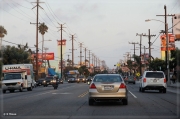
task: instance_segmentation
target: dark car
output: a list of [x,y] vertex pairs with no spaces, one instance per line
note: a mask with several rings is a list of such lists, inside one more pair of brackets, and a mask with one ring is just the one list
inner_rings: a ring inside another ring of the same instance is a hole
[[48,76],[50,77],[45,77],[45,78],[42,83],[43,86],[46,87],[49,85],[52,85],[51,81],[53,78],[53,76]]
[[69,76],[67,77],[68,83],[72,83],[76,82],[76,77],[74,76]]
[[133,76],[129,76],[124,80],[126,84],[127,83],[131,83],[135,84],[135,77]]
[[82,82],[86,83],[86,77],[83,75],[82,75],[78,77],[77,83]]
[[41,86],[44,79],[38,79],[37,81],[36,79],[36,84],[37,86]]

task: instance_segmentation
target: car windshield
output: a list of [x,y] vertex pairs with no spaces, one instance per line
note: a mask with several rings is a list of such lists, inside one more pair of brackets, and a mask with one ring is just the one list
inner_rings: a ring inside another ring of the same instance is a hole
[[45,80],[49,80],[54,78],[53,77],[46,77]]
[[79,78],[84,78],[84,76],[79,76]]
[[17,79],[21,79],[21,74],[7,74],[4,76],[4,80],[8,80]]
[[134,77],[132,76],[128,76],[128,79],[132,79]]
[[164,78],[164,76],[162,72],[147,72],[146,75],[147,78]]
[[76,77],[78,76],[76,75],[68,75],[69,78]]
[[101,76],[95,76],[94,81],[95,82],[121,82],[122,80],[120,76],[115,76],[111,75],[107,76],[109,75],[106,76],[105,75]]

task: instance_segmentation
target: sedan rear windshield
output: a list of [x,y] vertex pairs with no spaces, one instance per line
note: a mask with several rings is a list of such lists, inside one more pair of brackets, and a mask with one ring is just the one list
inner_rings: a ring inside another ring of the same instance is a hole
[[162,72],[147,72],[146,75],[147,78],[164,78],[164,76]]
[[97,82],[121,82],[122,80],[120,76],[95,76],[94,80],[92,81]]

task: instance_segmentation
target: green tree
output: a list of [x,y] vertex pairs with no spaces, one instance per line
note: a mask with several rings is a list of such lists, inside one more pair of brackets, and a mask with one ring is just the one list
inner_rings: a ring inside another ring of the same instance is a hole
[[[43,23],[39,25],[38,30],[39,28],[39,33],[41,33],[42,37],[42,52],[43,54],[44,45],[43,47],[44,43],[44,34],[48,31],[48,27],[44,24],[46,23]],[[50,67],[49,60],[48,61],[48,67]]]
[[26,49],[28,48],[18,48],[14,46],[8,46],[10,45],[6,46],[5,47],[3,51],[3,63],[4,65],[9,64],[19,64],[26,63],[30,63],[29,54],[28,50]]
[[156,71],[157,70],[158,71],[162,70],[160,71],[165,71],[166,68],[165,61],[158,58],[155,58],[153,62],[152,60],[149,66],[150,71],[151,70],[155,70]]

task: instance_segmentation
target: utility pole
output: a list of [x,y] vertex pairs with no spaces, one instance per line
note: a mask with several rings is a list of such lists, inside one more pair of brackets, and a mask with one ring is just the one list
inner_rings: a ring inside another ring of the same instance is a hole
[[134,50],[134,62],[135,60],[135,50],[137,50],[139,49],[135,49],[135,45],[139,43],[138,42],[134,43],[136,42],[129,42],[129,44],[133,44],[134,45],[134,49],[130,49],[133,50]]
[[141,33],[143,34],[140,34],[136,33],[136,36],[140,36],[140,77],[142,75],[141,66],[142,68],[141,63],[141,47],[142,43],[141,45],[142,40],[142,36],[145,36],[145,34]]
[[166,40],[166,47],[165,56],[167,57],[165,57],[167,69],[166,68],[167,73],[165,73],[166,75],[166,77],[168,85],[170,85],[170,81],[169,72],[169,51],[168,44],[169,46],[168,33],[168,27],[167,20],[167,16],[175,16],[175,14],[167,15],[167,10],[166,5],[164,5],[165,15],[155,15],[158,16],[164,16],[165,18],[165,26]]
[[82,60],[82,56],[83,58],[82,53],[82,43],[80,43],[80,57],[79,55],[80,59],[80,65],[81,67]]
[[71,48],[72,52],[72,67],[74,67],[74,50],[77,50],[75,49],[74,48],[74,37],[75,39],[74,35],[70,35],[72,36],[72,50]]
[[86,47],[85,49],[85,67],[86,65]]
[[90,67],[90,49],[89,51],[89,69]]
[[148,41],[149,45],[149,52],[150,62],[151,64],[151,56],[152,58],[151,53],[151,44],[150,39],[151,41],[151,37],[155,37],[157,35],[151,35],[150,33],[150,29],[148,30],[149,34],[148,35],[144,35],[144,36],[148,36],[149,42]]
[[92,52],[92,64],[94,68],[93,58],[93,54],[94,55]]
[[36,23],[31,23],[30,21],[30,24],[36,24],[36,80],[38,80],[38,24],[41,24],[39,23],[38,23],[39,17],[38,19],[39,11],[38,7],[39,9],[39,7],[43,9],[39,4],[40,3],[45,3],[43,2],[39,2],[39,0],[36,1],[38,2],[30,2],[32,3],[36,3],[36,7],[35,5],[32,9],[35,9],[33,8],[37,7],[37,14],[36,19]]
[[63,64],[62,53],[62,34],[63,28],[66,28],[62,26],[65,24],[61,24],[57,23],[61,26],[56,28],[60,28],[61,32],[61,54],[60,52],[61,56],[60,54],[61,58],[61,77],[62,79],[62,75],[63,71],[62,73],[63,68]]

